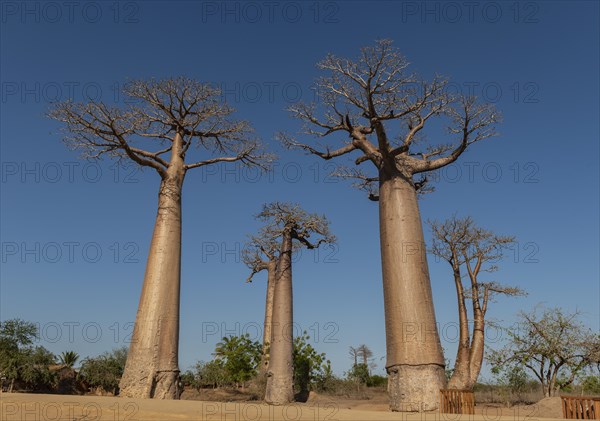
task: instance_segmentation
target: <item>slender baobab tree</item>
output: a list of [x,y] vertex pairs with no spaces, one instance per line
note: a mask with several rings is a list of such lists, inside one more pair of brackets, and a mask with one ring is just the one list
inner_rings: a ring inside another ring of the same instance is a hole
[[[379,201],[380,236],[386,328],[387,362],[391,409],[412,411],[431,410],[438,407],[439,391],[445,384],[444,359],[436,324],[421,221],[416,194],[426,184],[427,176],[415,177],[441,168],[455,161],[472,144],[495,135],[494,125],[499,118],[491,105],[478,103],[475,98],[449,95],[446,81],[438,76],[428,83],[407,72],[408,63],[388,40],[380,40],[373,47],[363,48],[356,60],[329,55],[317,65],[325,73],[317,82],[316,90],[320,102],[311,104],[299,103],[289,108],[292,115],[304,122],[303,134],[322,139],[341,134],[341,145],[333,149],[299,142],[293,136],[283,133],[279,137],[287,147],[301,149],[327,160],[355,152],[359,154],[352,169],[340,168],[336,174],[358,180],[358,185],[368,190],[370,199]],[[422,136],[426,124],[432,131],[430,137],[436,138],[447,135],[451,142],[426,145]],[[358,166],[369,161],[374,167],[371,174],[361,171]]]
[[270,233],[263,228],[258,236],[251,236],[249,241],[244,249],[242,258],[244,262],[252,271],[246,282],[251,282],[256,274],[264,270],[267,270],[267,282],[263,331],[263,339],[261,355],[261,360],[259,368],[259,375],[266,375],[268,367],[272,325],[274,293],[275,291],[275,279],[280,245],[277,238],[270,237]]
[[369,359],[373,356],[373,352],[370,349],[366,344],[361,344],[358,348],[359,354],[363,361],[364,366],[368,371],[369,367]]
[[355,347],[350,346],[349,349],[349,355],[350,357],[353,361],[353,368],[357,366],[358,364],[358,359],[360,355],[360,352],[358,347],[355,348]]
[[[260,244],[268,245],[278,241],[279,247],[277,253],[269,252],[274,262],[273,297],[269,345],[267,380],[265,395],[265,401],[270,404],[280,405],[292,402],[294,398],[293,381],[293,304],[292,281],[292,254],[300,247],[311,249],[317,248],[324,243],[334,243],[335,237],[329,233],[329,225],[326,217],[315,214],[309,214],[296,205],[284,203],[274,203],[264,206],[262,212],[257,215],[257,219],[266,223],[254,241],[260,250]],[[319,237],[318,242],[310,241],[311,234]],[[268,302],[265,311],[270,311]],[[260,266],[253,266],[253,272]],[[267,248],[262,251],[266,256]]]
[[[240,162],[245,165],[263,167],[268,163],[269,157],[261,152],[248,122],[232,119],[233,109],[220,101],[220,91],[209,85],[185,78],[176,78],[157,81],[134,81],[126,85],[124,92],[131,102],[128,106],[112,107],[99,102],[79,103],[66,102],[55,104],[48,116],[64,123],[67,133],[65,139],[69,146],[83,150],[83,157],[96,159],[106,156],[119,160],[130,160],[139,166],[154,169],[161,179],[158,197],[158,212],[154,228],[135,325],[124,374],[120,383],[120,395],[125,397],[178,399],[178,355],[181,237],[181,195],[184,178],[188,170],[222,162]],[[200,156],[196,160],[186,158],[196,153]]]
[[[502,259],[504,251],[515,243],[515,238],[511,236],[501,236],[476,226],[471,217],[459,218],[455,216],[443,222],[428,221],[433,234],[433,240],[430,252],[450,264],[457,293],[459,321],[459,343],[453,373],[449,381],[448,388],[471,390],[477,381],[483,360],[485,343],[485,319],[489,304],[495,295],[521,296],[526,294],[521,289],[502,285],[496,282],[485,282],[480,279],[482,274],[495,272],[499,269],[496,263]],[[468,321],[467,300],[470,300],[472,305],[472,324]],[[463,270],[468,274],[468,286],[463,285]]]

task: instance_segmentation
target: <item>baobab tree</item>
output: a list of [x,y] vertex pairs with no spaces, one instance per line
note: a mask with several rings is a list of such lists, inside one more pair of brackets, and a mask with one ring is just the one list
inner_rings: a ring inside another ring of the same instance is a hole
[[[255,244],[260,251],[262,245],[270,245],[277,242],[279,246],[277,253],[266,248],[262,251],[274,262],[273,297],[270,333],[267,378],[265,393],[265,401],[270,404],[280,405],[292,402],[294,398],[293,363],[293,301],[292,278],[292,254],[300,247],[314,249],[325,243],[333,243],[335,238],[329,231],[328,220],[323,216],[308,213],[296,205],[285,203],[272,203],[264,206],[256,218],[266,224],[255,239]],[[260,264],[254,264],[252,276],[260,268]],[[313,235],[318,237],[317,241],[310,240]],[[265,311],[269,311],[268,302]],[[267,302],[270,297],[267,292]]]
[[370,349],[366,344],[361,344],[358,348],[359,353],[363,361],[363,364],[367,367],[369,366],[369,362],[368,364],[369,359],[373,356],[373,352]]
[[349,355],[350,357],[353,361],[353,367],[357,366],[358,364],[358,359],[360,355],[359,347],[355,347],[351,346],[349,348]]
[[267,271],[267,281],[264,322],[263,327],[263,338],[261,354],[261,359],[259,367],[259,375],[266,375],[269,362],[269,356],[272,326],[274,292],[275,290],[275,278],[280,245],[278,239],[271,236],[271,233],[263,228],[259,234],[255,236],[251,236],[249,241],[244,248],[242,258],[244,262],[252,271],[246,281],[249,283],[253,281],[255,275],[263,271]]
[[[55,104],[49,113],[50,117],[64,123],[67,133],[65,140],[70,147],[82,150],[84,158],[98,159],[106,156],[119,161],[129,160],[141,167],[154,169],[160,177],[157,215],[150,247],[137,315],[124,374],[120,383],[120,394],[127,397],[173,399],[178,398],[177,384],[179,375],[178,359],[181,240],[181,196],[183,183],[187,171],[204,166],[226,162],[239,162],[248,166],[264,167],[270,158],[261,151],[250,124],[232,117],[234,110],[221,101],[219,90],[207,84],[181,77],[156,81],[135,80],[125,86],[126,106],[109,106],[100,102],[77,103],[65,102]],[[197,160],[187,157],[198,153]]]
[[[369,190],[369,198],[379,202],[380,239],[386,328],[386,368],[388,375],[391,410],[432,410],[438,407],[439,390],[445,386],[445,363],[437,329],[426,257],[426,252],[416,192],[427,186],[426,174],[453,163],[472,144],[494,136],[498,115],[490,104],[479,104],[475,98],[451,95],[447,92],[445,79],[437,77],[428,83],[407,71],[408,63],[389,40],[381,40],[371,47],[363,48],[356,60],[329,55],[317,65],[325,73],[317,82],[318,102],[309,104],[299,103],[289,108],[292,116],[304,122],[302,134],[322,139],[340,135],[340,143],[335,148],[321,147],[298,141],[295,136],[284,133],[279,135],[280,140],[290,148],[300,149],[327,160],[356,152],[355,167],[341,168],[335,174],[356,179],[359,186]],[[432,138],[446,135],[439,129],[445,127],[451,143],[426,144],[422,135],[426,126],[434,130]],[[361,171],[360,166],[368,161],[372,164],[371,172]]]
[[[459,218],[455,216],[443,222],[429,221],[433,236],[431,253],[449,263],[452,269],[457,296],[459,321],[459,339],[457,353],[453,372],[448,384],[448,388],[467,390],[471,390],[479,377],[484,355],[485,341],[486,316],[489,304],[496,295],[517,296],[526,295],[521,288],[502,285],[497,282],[486,282],[481,279],[482,275],[498,271],[497,263],[501,260],[505,250],[515,244],[515,237],[497,235],[476,225],[471,217]],[[467,303],[470,299],[472,307],[472,323],[469,323]],[[467,286],[463,282],[464,271],[468,277]]]

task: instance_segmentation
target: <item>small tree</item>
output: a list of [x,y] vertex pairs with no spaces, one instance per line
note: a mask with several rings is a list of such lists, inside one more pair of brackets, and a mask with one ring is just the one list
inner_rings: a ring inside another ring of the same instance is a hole
[[82,361],[81,367],[79,373],[85,383],[91,387],[109,392],[115,395],[119,394],[119,383],[123,375],[127,359],[128,347],[122,347],[106,353],[94,358],[87,358]]
[[558,391],[571,385],[577,376],[594,363],[594,351],[600,343],[600,335],[593,333],[583,325],[579,319],[580,312],[566,313],[560,308],[544,309],[541,313],[536,309],[529,313],[521,312],[515,329],[508,329],[508,342],[502,349],[489,352],[490,361],[496,370],[500,370],[505,365],[513,364],[523,366],[533,373],[540,383],[546,397],[555,395]]
[[328,374],[328,368],[330,365],[330,361],[326,359],[325,353],[318,353],[309,342],[310,338],[305,330],[302,336],[294,338],[293,354],[294,376],[294,384],[297,391],[300,395],[307,395],[316,382],[323,381]]
[[369,380],[369,371],[368,366],[362,363],[354,365],[351,369],[347,374],[347,378],[352,381],[356,383],[358,391],[360,389],[360,385],[366,385]]
[[259,365],[261,354],[261,346],[259,342],[251,340],[249,334],[239,336],[235,336],[223,337],[222,341],[217,343],[214,354],[217,360],[222,363],[223,367],[227,373],[228,379],[238,386],[243,386],[246,382],[256,375],[257,369]]
[[[433,242],[429,252],[448,262],[452,269],[458,304],[459,328],[459,343],[454,368],[448,383],[448,388],[471,390],[478,379],[484,357],[486,318],[488,307],[496,295],[514,296],[525,295],[522,289],[502,285],[497,282],[485,282],[481,279],[482,275],[498,271],[496,263],[502,259],[504,250],[516,241],[512,236],[501,236],[477,226],[470,217],[460,218],[455,216],[441,223],[428,220],[433,236]],[[467,305],[468,300],[471,304],[473,323],[469,324]],[[465,272],[468,277],[467,286],[464,285],[463,276]]]
[[0,372],[9,384],[9,391],[13,390],[16,383],[23,388],[34,391],[50,389],[54,384],[57,377],[49,370],[49,366],[55,363],[56,358],[52,353],[43,347],[33,345],[38,333],[38,328],[36,324],[18,319],[11,319],[0,323]]

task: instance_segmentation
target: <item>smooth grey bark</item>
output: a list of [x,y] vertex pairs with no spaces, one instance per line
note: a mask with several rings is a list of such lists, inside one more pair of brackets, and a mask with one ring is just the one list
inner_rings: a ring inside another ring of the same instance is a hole
[[[497,271],[496,263],[502,258],[502,250],[514,241],[514,237],[496,235],[475,225],[470,217],[464,219],[453,217],[441,223],[429,222],[433,235],[432,253],[448,262],[452,268],[457,296],[460,332],[457,352],[453,375],[449,381],[449,387],[455,389],[472,390],[479,376],[484,355],[485,339],[485,318],[491,294],[524,295],[519,288],[503,286],[495,282],[482,282],[477,278],[483,273],[488,273]],[[467,299],[471,299],[473,319],[473,332],[471,336],[467,316]],[[464,266],[467,270],[471,288],[465,291],[461,271]]]
[[[75,103],[68,101],[54,104],[48,116],[65,124],[68,135],[64,139],[72,148],[81,149],[85,158],[98,159],[104,156],[120,160],[128,160],[142,167],[154,168],[161,177],[157,215],[131,344],[124,374],[121,380],[121,396],[137,397],[177,398],[178,368],[179,303],[181,235],[181,190],[186,170],[226,162],[239,162],[247,166],[266,169],[273,156],[263,153],[257,140],[253,139],[252,128],[248,122],[235,120],[230,117],[234,110],[222,102],[220,89],[183,77],[158,80],[134,80],[124,85],[123,92],[132,102],[125,107],[112,107],[101,102]],[[185,164],[185,157],[192,144],[208,153],[206,159]]]
[[292,278],[292,230],[288,228],[283,232],[281,249],[276,272],[274,292],[272,326],[272,333],[270,347],[270,358],[267,375],[267,381],[265,393],[265,402],[274,405],[283,405],[294,401],[293,380],[293,301]]
[[469,358],[469,366],[470,370],[469,375],[469,383],[466,385],[469,390],[473,388],[479,376],[484,356],[485,340],[484,331],[485,333],[485,315],[479,305],[479,300],[473,300],[473,311],[474,315],[473,334]]
[[[471,379],[470,370],[470,348],[471,350],[467,311],[465,303],[465,298],[460,269],[457,264],[452,262],[454,279],[457,294],[459,321],[459,341],[454,368],[452,375],[448,382],[448,388],[453,389],[468,390],[472,388],[470,384]],[[454,256],[453,262],[457,262],[458,260],[455,252],[453,252]]]
[[[356,60],[330,54],[317,65],[326,73],[317,81],[318,103],[297,103],[289,108],[293,116],[303,121],[302,133],[321,139],[331,135],[348,135],[348,140],[338,147],[317,148],[312,145],[297,141],[293,136],[283,133],[278,136],[287,147],[303,150],[327,161],[356,151],[360,153],[353,168],[340,167],[334,174],[357,181],[355,185],[368,190],[370,200],[379,200],[380,228],[386,327],[388,383],[392,410],[422,411],[436,409],[439,405],[439,389],[445,385],[444,361],[436,325],[421,222],[416,197],[417,191],[428,191],[426,174],[455,162],[469,145],[495,135],[494,125],[499,117],[491,104],[478,104],[474,97],[455,96],[448,93],[446,80],[436,77],[430,83],[405,70],[409,64],[389,40],[378,40],[375,46],[362,48]],[[428,122],[440,118],[454,140],[450,143],[436,143],[424,145],[419,141]],[[362,163],[372,163],[378,174],[361,170]],[[423,177],[419,180],[413,178],[419,174]]]
[[273,308],[275,287],[276,267],[276,261],[271,261],[267,263],[267,284],[265,308],[265,313],[263,331],[263,343],[262,348],[261,361],[259,369],[259,373],[263,375],[267,373],[269,363],[270,347],[272,332],[272,328]]
[[160,185],[157,216],[149,252],[140,300],[126,365],[120,384],[120,396],[166,399],[178,399],[179,395],[178,385],[179,373],[178,362],[181,242],[181,194],[185,173],[184,164],[180,154],[182,139],[180,135],[176,135],[173,142],[173,151],[170,163]]
[[437,409],[440,389],[445,387],[445,364],[437,327],[430,284],[423,233],[415,188],[410,180],[398,173],[390,177],[386,174],[381,174],[379,193],[380,234],[386,330],[386,346],[387,354],[386,369],[388,373],[388,391],[390,395],[390,403],[392,411],[424,411]]

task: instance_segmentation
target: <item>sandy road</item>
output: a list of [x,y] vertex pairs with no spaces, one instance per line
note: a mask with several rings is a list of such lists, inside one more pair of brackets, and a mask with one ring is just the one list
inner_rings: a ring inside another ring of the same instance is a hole
[[195,420],[236,421],[346,421],[383,421],[387,420],[444,421],[509,421],[550,420],[550,418],[538,418],[526,413],[500,417],[495,414],[483,415],[457,415],[433,413],[422,414],[408,413],[397,413],[343,408],[336,401],[321,402],[274,407],[259,403],[244,402],[238,403],[197,401],[163,401],[106,397],[38,394],[16,394],[2,393],[0,397],[0,421],[160,421]]

